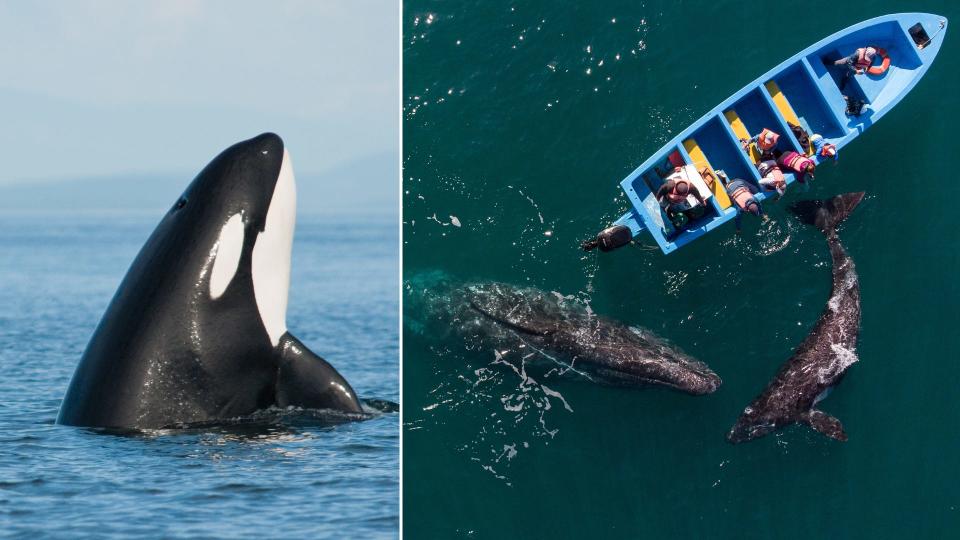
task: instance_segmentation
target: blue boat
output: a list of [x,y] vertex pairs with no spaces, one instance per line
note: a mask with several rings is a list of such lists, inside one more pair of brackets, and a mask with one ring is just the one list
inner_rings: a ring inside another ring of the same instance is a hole
[[[839,150],[887,113],[911,90],[930,66],[940,49],[946,30],[946,18],[931,14],[905,13],[877,17],[846,28],[810,46],[759,77],[703,116],[667,143],[620,183],[633,207],[614,224],[628,228],[634,238],[646,232],[656,241],[663,253],[668,254],[734,219],[737,213],[721,181],[715,179],[718,170],[729,179],[744,179],[759,188],[761,177],[756,166],[757,155],[754,147],[744,148],[742,141],[769,129],[780,135],[777,145],[780,152],[796,151],[818,162],[831,158],[819,156],[809,145],[803,148],[789,125],[800,125],[811,137],[816,133]],[[691,180],[705,197],[705,212],[677,228],[656,199],[655,193],[664,182],[664,169]],[[879,51],[869,72],[854,75],[849,67],[834,65],[833,61],[851,55],[860,47],[875,46]],[[859,115],[847,115],[850,102],[865,105]],[[762,191],[754,196],[761,201],[777,193]],[[795,175],[783,172],[788,186],[796,181]]]

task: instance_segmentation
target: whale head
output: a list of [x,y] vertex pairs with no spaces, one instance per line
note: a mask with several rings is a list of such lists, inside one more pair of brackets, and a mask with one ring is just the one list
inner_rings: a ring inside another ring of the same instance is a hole
[[743,412],[739,417],[734,425],[727,434],[727,440],[732,443],[737,443],[746,442],[769,434],[776,430],[782,422],[778,422],[778,418],[772,416],[767,412],[762,410],[754,404],[744,408]]
[[704,363],[692,357],[675,345],[645,329],[633,327],[625,327],[614,321],[599,318],[593,325],[591,332],[594,343],[581,359],[582,365],[588,366],[600,382],[619,385],[636,386],[659,385],[692,395],[705,395],[715,392],[722,383],[722,379]]
[[258,312],[272,344],[276,346],[285,331],[292,243],[296,212],[296,187],[290,157],[280,137],[272,133],[263,134],[236,144],[223,151],[200,172],[170,209],[150,241],[170,243],[169,250],[176,252],[181,264],[196,270],[185,278],[197,280],[214,301],[224,296],[240,275],[249,270]]
[[87,346],[61,407],[59,423],[113,427],[159,427],[175,422],[205,421],[225,415],[255,410],[275,404],[277,371],[286,333],[286,315],[296,200],[291,160],[279,136],[267,133],[226,148],[204,168],[168,210],[131,265]]

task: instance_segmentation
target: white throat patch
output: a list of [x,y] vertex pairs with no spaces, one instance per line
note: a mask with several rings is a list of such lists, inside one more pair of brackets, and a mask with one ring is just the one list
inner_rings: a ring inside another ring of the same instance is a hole
[[260,317],[273,345],[277,345],[281,336],[287,331],[285,318],[287,310],[292,243],[296,214],[296,190],[292,166],[288,152],[284,150],[283,161],[267,213],[265,228],[258,236],[252,252],[252,270],[254,294]]
[[241,258],[244,239],[244,225],[241,212],[232,216],[222,228],[215,248],[216,254],[211,273],[210,282],[210,293],[211,299],[216,300],[223,294],[235,275]]

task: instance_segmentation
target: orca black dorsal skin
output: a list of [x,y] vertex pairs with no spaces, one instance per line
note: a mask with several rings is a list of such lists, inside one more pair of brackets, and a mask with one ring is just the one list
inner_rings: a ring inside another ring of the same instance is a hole
[[727,436],[729,442],[738,443],[758,438],[794,423],[801,423],[832,439],[846,441],[847,435],[838,419],[816,408],[818,402],[842,379],[848,368],[858,360],[855,351],[859,334],[861,315],[859,282],[854,263],[841,244],[835,229],[865,197],[863,192],[839,195],[825,201],[814,200],[797,202],[790,209],[805,223],[817,226],[826,236],[832,262],[832,290],[828,302],[813,328],[761,394],[745,409]]
[[[203,169],[165,215],[132,264],[88,344],[61,405],[57,423],[112,428],[154,428],[231,419],[277,404],[278,391],[295,385],[289,380],[290,343],[296,342],[298,360],[294,376],[317,377],[312,381],[299,381],[293,394],[287,392],[284,405],[326,404],[348,412],[361,411],[352,389],[329,364],[320,359],[287,333],[286,318],[292,239],[296,209],[295,185],[290,159],[279,136],[267,133],[227,148]],[[313,369],[302,365],[311,358],[319,364]],[[331,386],[340,394],[332,399]]]

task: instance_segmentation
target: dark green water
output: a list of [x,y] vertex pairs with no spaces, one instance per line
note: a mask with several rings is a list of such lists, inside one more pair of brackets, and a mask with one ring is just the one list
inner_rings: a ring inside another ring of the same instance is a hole
[[[764,8],[757,2],[464,2],[456,4],[406,0],[404,7],[404,301],[408,308],[423,273],[437,270],[455,279],[504,281],[577,296],[599,313],[654,330],[710,365],[725,381],[713,396],[692,397],[658,389],[615,389],[562,379],[531,369],[535,384],[494,362],[494,350],[470,350],[407,324],[404,330],[404,529],[409,538],[587,537],[880,538],[955,536],[960,526],[960,414],[957,342],[960,254],[956,224],[956,170],[960,39],[949,34],[934,66],[899,106],[843,151],[839,163],[821,167],[811,190],[767,207],[774,221],[767,229],[749,220],[740,239],[728,226],[669,256],[638,246],[603,255],[580,253],[578,243],[628,208],[617,182],[681,129],[773,65],[836,30],[872,16],[901,11],[929,11],[960,21],[960,4],[949,2],[807,2]],[[741,410],[760,392],[814,324],[830,293],[830,259],[823,236],[786,215],[787,202],[860,190],[869,195],[840,231],[861,279],[863,315],[858,362],[820,407],[842,420],[851,440],[838,444],[800,425],[747,444],[732,446],[723,438]]]

